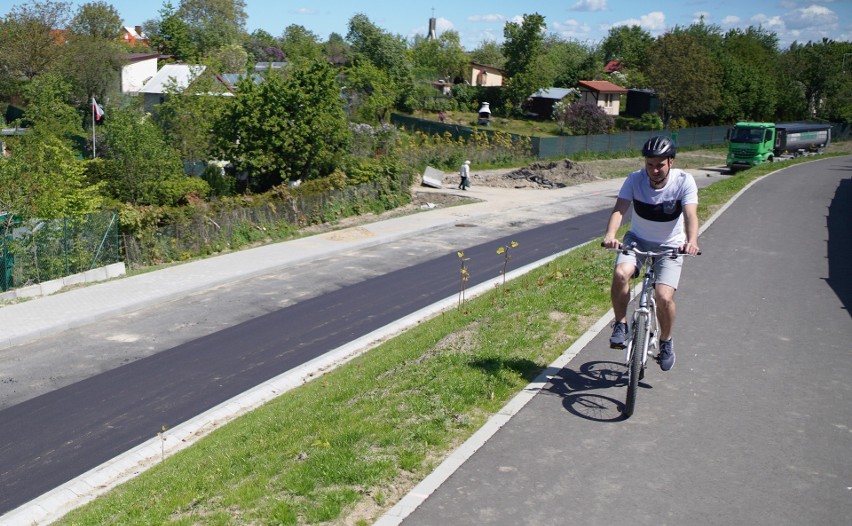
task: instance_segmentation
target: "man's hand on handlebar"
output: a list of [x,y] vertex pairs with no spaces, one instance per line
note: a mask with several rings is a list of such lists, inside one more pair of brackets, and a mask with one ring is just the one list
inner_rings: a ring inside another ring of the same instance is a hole
[[605,237],[603,243],[602,241],[601,246],[606,248],[613,249],[617,249],[621,248],[621,244],[617,238],[611,237]]
[[695,256],[701,253],[698,245],[691,243],[687,242],[679,247],[679,252],[685,254],[692,256]]

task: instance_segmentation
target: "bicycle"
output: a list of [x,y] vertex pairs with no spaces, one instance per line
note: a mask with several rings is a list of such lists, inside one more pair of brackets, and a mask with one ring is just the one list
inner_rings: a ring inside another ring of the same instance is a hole
[[[607,249],[633,255],[642,258],[642,263],[636,268],[635,278],[644,272],[640,292],[633,300],[634,308],[629,327],[630,335],[625,351],[625,366],[627,367],[628,379],[627,391],[623,415],[630,418],[634,411],[639,381],[643,379],[648,356],[653,354],[659,343],[659,328],[654,297],[654,285],[656,281],[655,263],[659,257],[669,257],[674,258],[689,255],[679,251],[678,247],[669,247],[659,251],[642,251],[634,245],[628,246],[621,245],[617,248]],[[659,353],[654,359],[659,361]],[[634,352],[637,348],[641,352]]]

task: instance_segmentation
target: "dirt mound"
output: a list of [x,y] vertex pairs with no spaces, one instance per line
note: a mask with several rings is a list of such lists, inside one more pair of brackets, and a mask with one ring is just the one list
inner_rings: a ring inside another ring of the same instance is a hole
[[[544,161],[536,162],[526,167],[517,169],[481,170],[472,170],[471,179],[473,185],[508,188],[555,189],[600,179],[598,175],[587,166],[567,159],[556,161]],[[458,185],[459,175],[451,175],[444,179],[444,184]]]
[[557,161],[543,162],[537,162],[526,167],[507,173],[506,177],[513,180],[524,180],[537,185],[542,188],[559,188],[594,180],[598,178],[582,165],[567,159]]

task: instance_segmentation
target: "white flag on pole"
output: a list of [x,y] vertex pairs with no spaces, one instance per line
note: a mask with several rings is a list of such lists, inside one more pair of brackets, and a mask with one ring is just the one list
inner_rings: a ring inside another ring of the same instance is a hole
[[104,110],[103,109],[96,101],[94,97],[92,99],[93,109],[96,119],[96,121],[100,121],[104,114]]

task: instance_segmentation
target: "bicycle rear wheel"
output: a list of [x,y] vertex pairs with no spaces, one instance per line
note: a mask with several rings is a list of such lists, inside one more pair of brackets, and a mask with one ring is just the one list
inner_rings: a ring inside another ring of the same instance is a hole
[[628,383],[626,400],[625,401],[624,416],[629,417],[633,415],[638,389],[638,384],[643,372],[643,356],[646,351],[648,328],[647,326],[648,322],[647,316],[638,316],[633,325],[632,338],[632,351],[628,365]]

